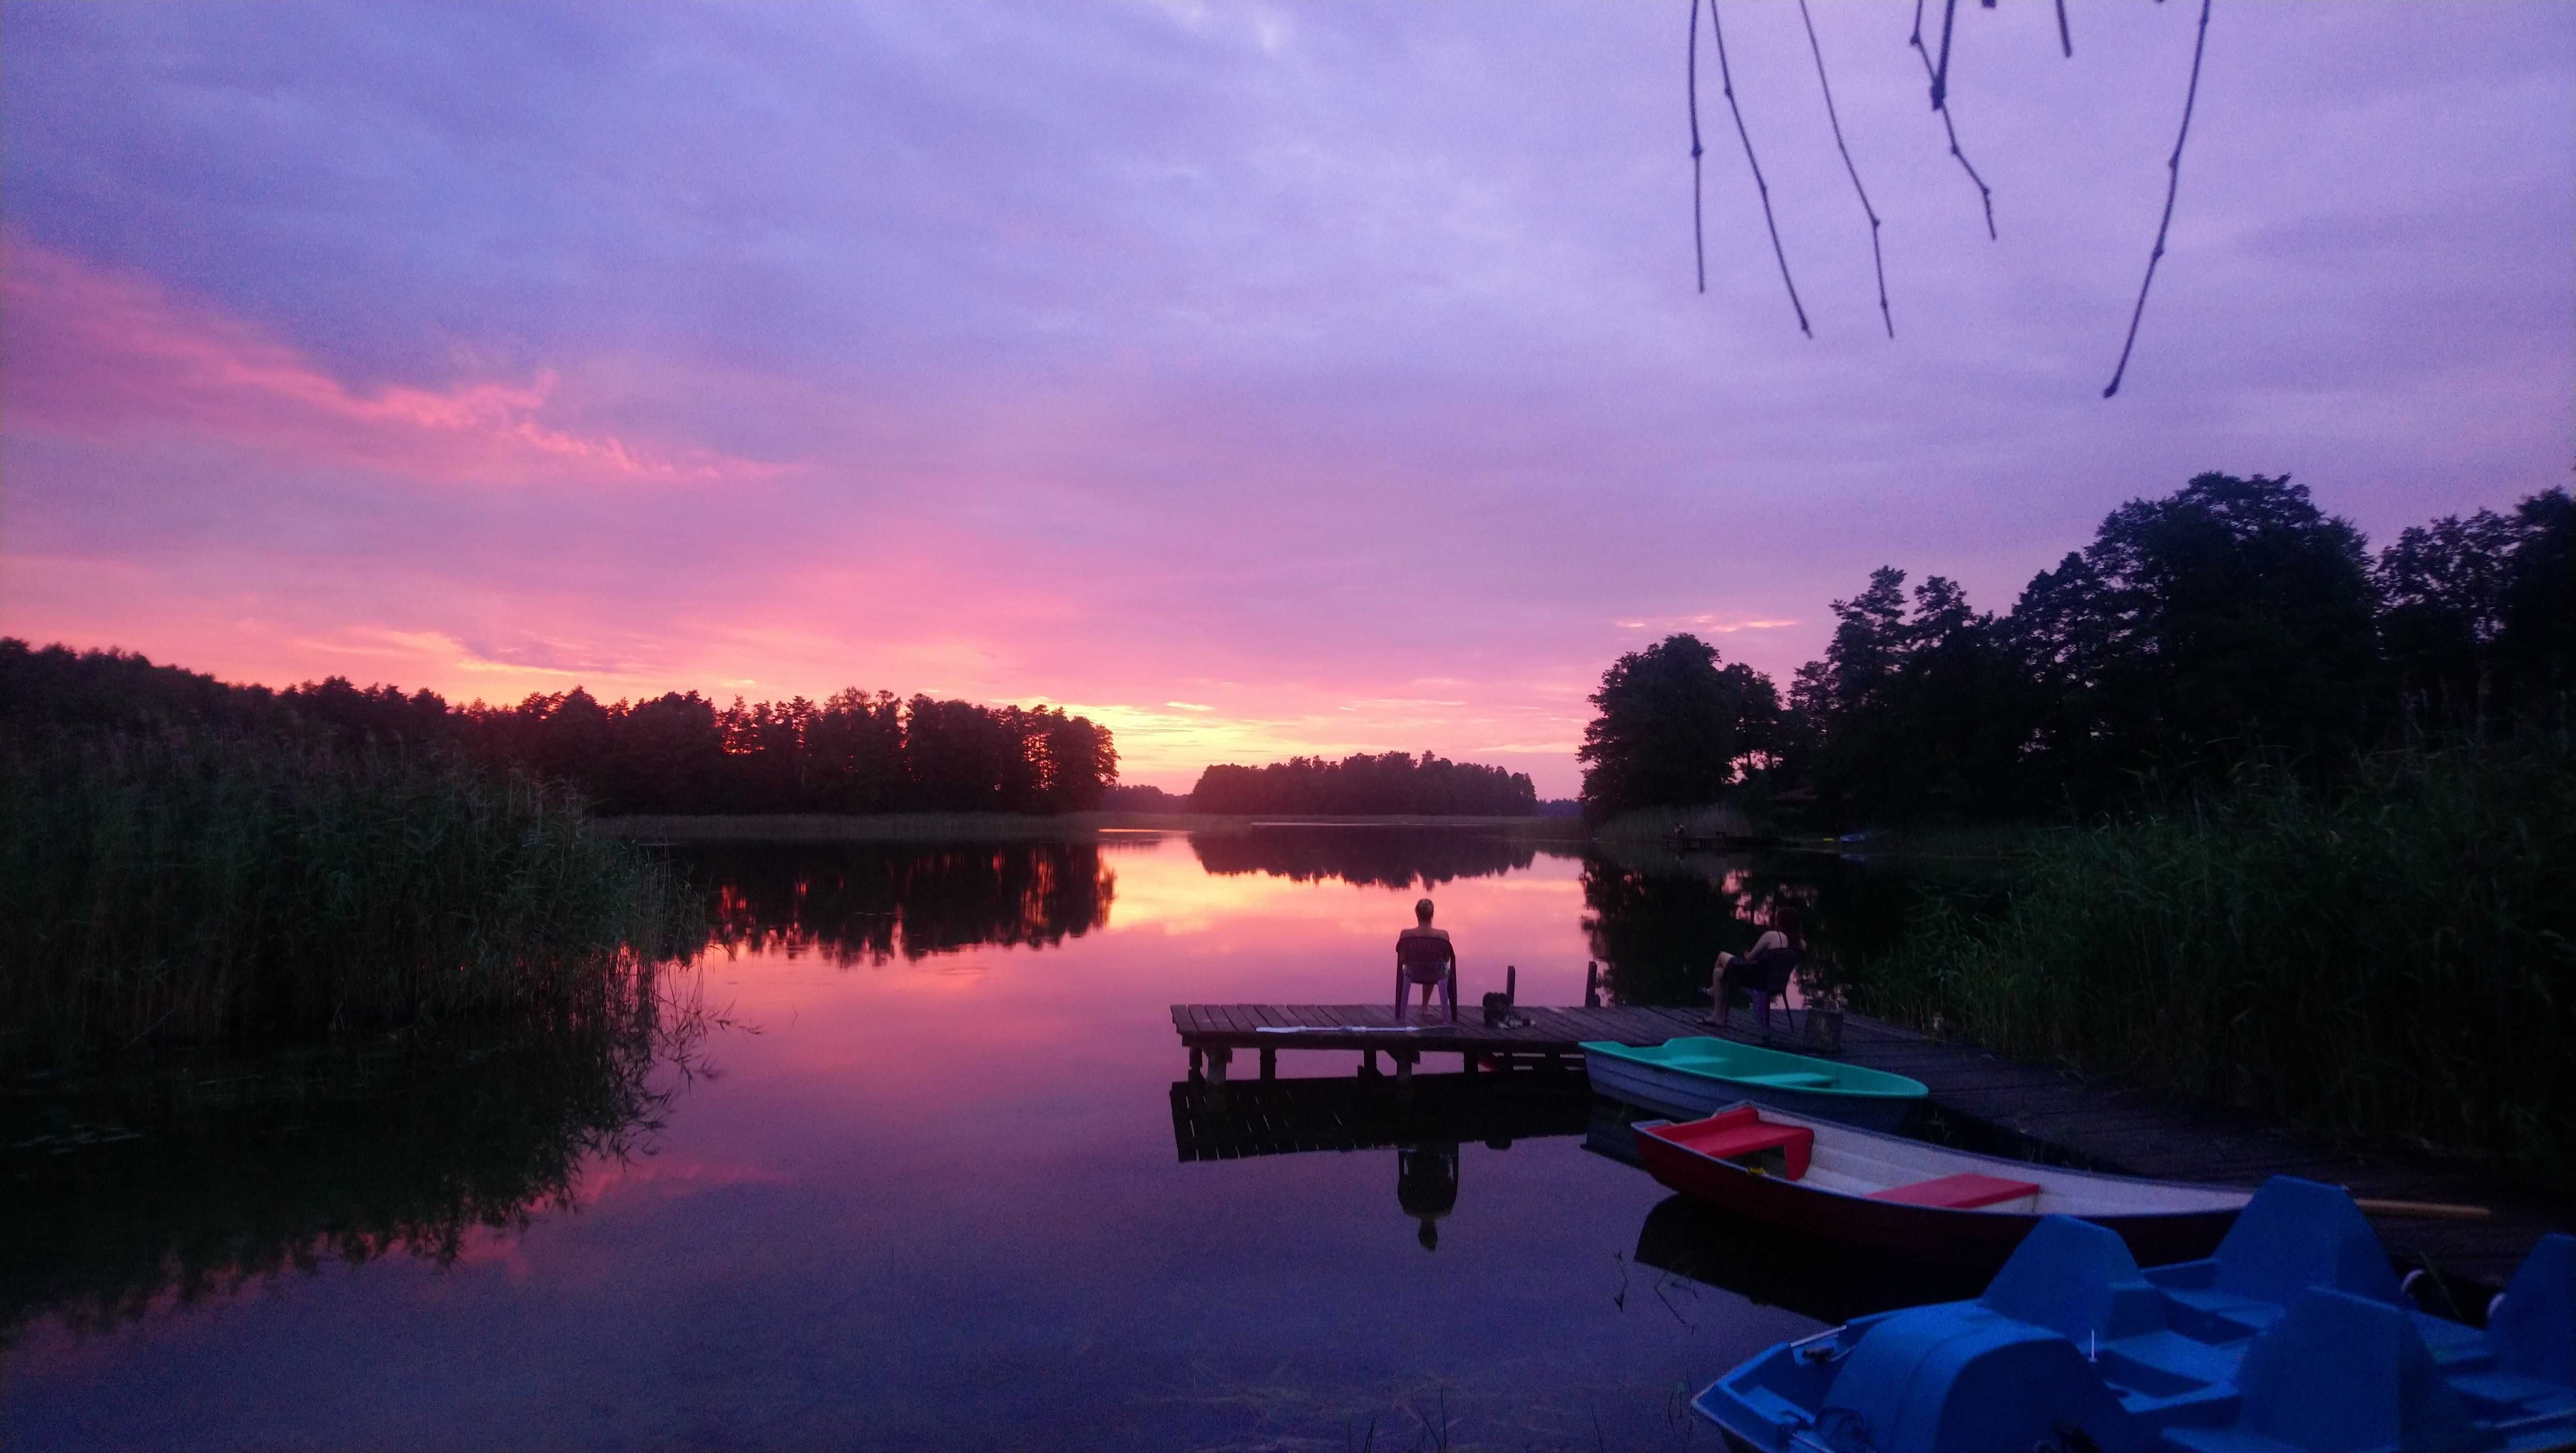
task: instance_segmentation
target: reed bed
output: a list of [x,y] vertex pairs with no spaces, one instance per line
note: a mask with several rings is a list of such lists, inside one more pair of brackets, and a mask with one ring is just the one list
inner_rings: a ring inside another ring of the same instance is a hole
[[2355,1138],[2392,1136],[2480,1155],[2563,1191],[2576,1183],[2576,777],[2576,756],[2564,731],[2500,745],[2419,743],[2369,759],[2337,787],[2321,791],[2286,773],[2251,772],[2221,792],[2112,825],[2039,837],[2003,911],[1988,916],[1936,900],[1900,947],[1871,966],[1854,992],[1860,1006],[2005,1052],[2182,1090]]
[[593,835],[569,792],[524,776],[494,776],[448,756],[296,740],[180,733],[40,740],[0,746],[0,920],[12,926],[0,954],[0,1069],[69,1064],[141,1046],[290,1039],[541,1009],[559,1017],[606,1012],[656,960],[685,949],[696,908],[672,873],[639,848]]

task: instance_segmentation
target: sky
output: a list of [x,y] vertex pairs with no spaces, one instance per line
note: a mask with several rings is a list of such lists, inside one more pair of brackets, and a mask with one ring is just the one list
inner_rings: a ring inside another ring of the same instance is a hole
[[1114,728],[1129,780],[1185,790],[1206,762],[1419,749],[1530,771],[1543,795],[1571,795],[1588,694],[1617,655],[1686,629],[1785,683],[1876,565],[1949,575],[1996,611],[2125,500],[2167,494],[2203,470],[2291,475],[2373,536],[2568,483],[2576,455],[2576,4],[2216,4],[2166,253],[2120,395],[2103,399],[2160,215],[2200,11],[2190,3],[2070,5],[2071,61],[2047,5],[1959,6],[1951,86],[1960,144],[1994,190],[1995,239],[1945,140],[1902,5],[1817,0],[1812,19],[1853,163],[1880,219],[1894,340],[1880,328],[1867,221],[1837,152],[1797,7],[1726,0],[1727,65],[1814,338],[1799,333],[1705,32],[1699,51],[1707,292],[1694,289],[1685,4],[1574,4],[88,5],[0,1],[0,635],[108,647],[273,686],[334,675],[501,702],[539,691],[815,698],[845,686],[1069,707]]

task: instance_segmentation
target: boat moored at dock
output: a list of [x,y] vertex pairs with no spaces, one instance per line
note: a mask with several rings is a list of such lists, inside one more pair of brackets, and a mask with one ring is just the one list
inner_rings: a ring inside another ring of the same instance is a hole
[[1816,1236],[1961,1266],[1994,1269],[2048,1215],[2071,1216],[2108,1227],[2147,1265],[2204,1256],[2217,1246],[2253,1193],[2247,1190],[2068,1170],[1986,1156],[1749,1104],[1739,1104],[1709,1118],[1685,1123],[1642,1121],[1633,1126],[1640,1163],[1664,1185],[1735,1215]]
[[1589,1040],[1581,1045],[1593,1090],[1615,1100],[1681,1120],[1705,1116],[1723,1107],[1746,1100],[1795,1114],[1888,1132],[1897,1131],[1928,1096],[1924,1084],[1906,1076],[1708,1036],[1688,1036],[1645,1047]]

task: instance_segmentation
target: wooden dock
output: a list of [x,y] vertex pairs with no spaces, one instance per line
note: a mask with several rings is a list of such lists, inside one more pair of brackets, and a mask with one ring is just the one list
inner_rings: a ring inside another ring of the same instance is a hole
[[1235,1051],[1256,1050],[1263,1080],[1276,1078],[1276,1055],[1283,1050],[1337,1050],[1387,1054],[1400,1078],[1408,1078],[1423,1053],[1460,1053],[1465,1069],[1483,1061],[1579,1061],[1581,1041],[1611,1041],[1632,1045],[1659,1044],[1673,1037],[1705,1033],[1705,1009],[1629,1007],[1519,1008],[1516,1013],[1529,1022],[1513,1027],[1485,1026],[1481,1009],[1462,1009],[1453,1024],[1441,1010],[1411,1010],[1400,1024],[1387,1003],[1363,1005],[1184,1004],[1171,1006],[1174,1026],[1189,1053],[1191,1072],[1223,1084]]
[[[1839,1059],[1916,1078],[1929,1088],[1936,1137],[1982,1150],[2130,1174],[2216,1184],[2252,1185],[2275,1173],[2345,1185],[2356,1197],[2486,1207],[2492,1214],[2474,1221],[2373,1216],[2375,1226],[2397,1260],[2474,1287],[2499,1288],[2541,1234],[2576,1230],[2576,1206],[2516,1184],[2476,1165],[2394,1145],[2354,1147],[2269,1123],[2259,1117],[2162,1093],[2111,1085],[2008,1059],[1856,1015],[1845,1015]],[[1462,1009],[1457,1024],[1409,1009],[1410,1030],[1398,1028],[1387,1003],[1367,1005],[1175,1005],[1173,1023],[1190,1055],[1193,1081],[1223,1086],[1234,1051],[1256,1051],[1262,1080],[1274,1079],[1280,1049],[1322,1049],[1386,1053],[1402,1082],[1425,1053],[1460,1053],[1463,1067],[1578,1064],[1584,1039],[1650,1045],[1677,1036],[1711,1033],[1704,1008],[1600,1007],[1519,1010],[1527,1026],[1488,1029],[1479,1010]],[[1739,1010],[1727,1037],[1752,1041],[1751,1018]],[[1183,1132],[1176,1092],[1176,1135]]]

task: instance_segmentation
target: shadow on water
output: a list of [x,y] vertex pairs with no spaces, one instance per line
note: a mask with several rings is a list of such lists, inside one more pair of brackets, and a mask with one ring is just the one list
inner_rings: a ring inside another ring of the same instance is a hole
[[541,1213],[575,1205],[582,1166],[596,1156],[619,1161],[642,1150],[692,1073],[695,1048],[711,1020],[669,973],[628,975],[620,991],[574,1020],[449,1033],[432,1042],[408,1035],[242,1061],[205,1060],[77,1081],[32,1076],[0,1090],[0,1346],[41,1317],[83,1332],[101,1332],[165,1306],[220,1300],[272,1274],[404,1254],[448,1265],[480,1230],[517,1231]]
[[707,892],[711,946],[731,952],[779,952],[792,957],[811,953],[841,965],[878,965],[986,945],[1053,946],[1106,925],[1116,883],[1100,846],[1088,843],[1006,842],[1000,843],[884,846],[742,845],[674,850],[674,857]]
[[1496,833],[1441,827],[1257,826],[1244,832],[1192,835],[1191,846],[1204,870],[1215,875],[1267,874],[1302,882],[1344,881],[1355,886],[1425,891],[1461,878],[1498,876],[1528,869],[1542,852],[1555,856],[1574,856],[1575,848],[1513,839]]
[[1731,1293],[1758,1304],[1777,1306],[1817,1321],[1833,1323],[1908,1306],[1976,1297],[1984,1288],[1986,1276],[1858,1250],[1847,1243],[1807,1237],[1730,1215],[1676,1194],[1653,1206],[1640,1230],[1634,1258],[1637,1263]]

